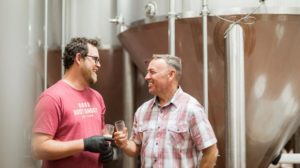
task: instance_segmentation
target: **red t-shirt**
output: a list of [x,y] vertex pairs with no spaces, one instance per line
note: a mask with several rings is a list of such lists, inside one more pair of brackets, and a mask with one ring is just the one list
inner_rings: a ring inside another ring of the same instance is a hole
[[[41,94],[35,109],[35,116],[33,128],[33,132],[38,133],[42,133],[52,135],[54,140],[62,141],[66,141],[80,139],[96,135],[100,135],[104,124],[105,105],[102,96],[96,91],[90,88],[80,91],[73,88],[63,81],[61,80]],[[102,168],[102,163],[97,161],[100,154],[88,152],[82,152],[66,158],[52,161],[43,161],[43,168]]]

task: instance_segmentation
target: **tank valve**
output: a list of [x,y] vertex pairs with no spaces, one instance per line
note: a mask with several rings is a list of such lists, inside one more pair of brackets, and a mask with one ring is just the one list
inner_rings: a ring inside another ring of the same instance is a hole
[[272,163],[273,165],[277,165],[279,162],[281,158],[282,154],[282,152],[281,152],[274,158],[276,159],[273,159]]
[[157,9],[157,3],[154,1],[150,2],[149,3],[145,5],[145,13],[147,17],[152,18],[156,15]]

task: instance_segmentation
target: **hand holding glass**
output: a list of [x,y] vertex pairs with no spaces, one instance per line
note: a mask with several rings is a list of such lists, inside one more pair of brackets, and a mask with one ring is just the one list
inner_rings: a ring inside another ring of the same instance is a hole
[[125,124],[124,120],[120,120],[115,122],[115,126],[117,131],[123,131],[124,127],[125,129]]

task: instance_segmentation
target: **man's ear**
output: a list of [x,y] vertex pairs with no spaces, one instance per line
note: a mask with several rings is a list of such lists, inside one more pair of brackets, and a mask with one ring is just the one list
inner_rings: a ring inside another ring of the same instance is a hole
[[82,58],[80,53],[76,53],[74,61],[74,63],[79,64]]
[[171,70],[169,74],[169,79],[174,79],[176,75],[176,71],[175,70]]

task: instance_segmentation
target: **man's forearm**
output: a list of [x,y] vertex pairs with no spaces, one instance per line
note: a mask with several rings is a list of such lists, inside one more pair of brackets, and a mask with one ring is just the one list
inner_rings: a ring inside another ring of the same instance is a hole
[[207,157],[202,157],[201,161],[200,166],[199,168],[213,168],[216,164],[217,157],[209,157],[205,156]]
[[64,158],[75,154],[84,150],[83,140],[81,138],[80,140],[76,140],[64,142],[60,141],[52,140],[48,140],[34,145],[33,143],[33,154],[36,159],[45,160],[54,160]]
[[128,140],[126,145],[120,149],[122,150],[122,151],[129,156],[130,156],[134,157],[139,155],[140,153],[140,146],[135,143],[134,141]]
[[216,164],[217,159],[218,155],[218,152],[217,145],[215,144],[207,148],[202,151],[203,152],[203,156],[200,163],[200,167],[198,168],[213,168]]

